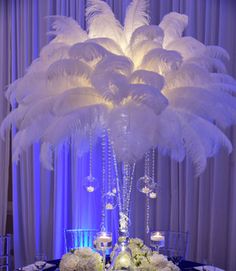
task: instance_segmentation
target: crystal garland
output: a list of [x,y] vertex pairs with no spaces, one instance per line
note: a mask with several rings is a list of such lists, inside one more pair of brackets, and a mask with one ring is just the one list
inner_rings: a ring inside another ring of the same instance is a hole
[[[149,234],[150,230],[150,200],[148,195],[150,194],[146,194],[145,203],[145,215],[146,213],[145,222],[145,226],[146,234]],[[146,152],[145,157],[145,167],[144,172],[145,176],[149,176],[150,175],[149,170],[150,155],[149,152]]]
[[[145,224],[146,234],[149,234],[150,232],[150,211],[151,213],[150,199],[156,199],[157,197],[157,184],[155,180],[155,161],[156,163],[155,157],[156,155],[155,150],[153,147],[151,153],[150,152],[146,153],[145,158],[145,175],[150,176],[151,178],[151,185],[150,189],[151,189],[149,193],[146,193],[145,204],[145,212],[146,216],[145,219]],[[150,160],[150,155],[151,157],[151,163]],[[151,173],[150,170],[150,165],[151,167]]]
[[105,194],[105,190],[106,172],[106,130],[103,130],[102,137],[102,143],[101,141],[102,147],[102,192],[101,190],[102,196],[101,198],[102,202],[102,214],[101,227],[101,231],[105,231],[105,200],[103,195]]
[[153,148],[152,151],[152,162],[151,177],[153,181],[152,187],[152,191],[149,194],[149,198],[155,199],[156,197],[157,199],[157,182],[155,180],[155,165],[156,161],[155,159],[156,155],[155,148]]
[[[112,147],[111,145],[109,136],[107,136],[107,176],[108,192],[104,195],[105,207],[106,210],[112,210],[117,207],[117,202],[116,189],[112,188],[112,177],[113,173],[112,168]],[[109,130],[108,133],[109,135]]]
[[84,180],[83,185],[86,190],[86,191],[91,193],[95,191],[98,187],[99,186],[98,183],[97,179],[93,176],[92,172],[93,156],[93,140],[92,129],[90,129],[89,134],[89,174]]
[[126,235],[128,234],[128,230],[130,219],[130,202],[132,187],[134,176],[135,167],[135,163],[134,162],[131,166],[129,163],[123,163],[122,167],[123,179],[123,191],[122,200],[123,200],[122,204],[122,208],[120,214],[120,221],[122,230]]

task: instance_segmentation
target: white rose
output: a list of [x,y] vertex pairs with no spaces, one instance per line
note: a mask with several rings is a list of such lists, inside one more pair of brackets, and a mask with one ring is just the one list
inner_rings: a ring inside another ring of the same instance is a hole
[[92,256],[93,252],[94,253],[91,248],[85,247],[84,248],[80,248],[75,251],[74,254],[75,254],[82,257],[88,257]]
[[165,258],[166,257],[162,255],[157,253],[153,253],[153,254],[154,255],[150,256],[150,263],[156,266],[160,267],[164,267],[168,264],[168,260]]
[[79,262],[79,257],[73,254],[69,253],[64,255],[63,256],[60,263],[60,270],[63,271],[74,271]]

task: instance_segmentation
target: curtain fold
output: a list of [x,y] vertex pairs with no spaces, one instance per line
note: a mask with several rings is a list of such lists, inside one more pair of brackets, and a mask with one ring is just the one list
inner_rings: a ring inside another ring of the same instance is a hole
[[[0,2],[0,31],[1,35],[0,52],[1,59],[0,64],[0,87],[1,91],[0,98],[0,121],[1,123],[8,112],[9,114],[10,107],[6,100],[4,96],[4,91],[6,87],[11,81],[11,59],[10,48],[11,50],[10,41],[10,34],[6,25],[10,25],[10,20],[9,7],[2,2]],[[0,235],[4,235],[6,232],[7,208],[8,204],[8,190],[10,162],[10,132],[8,131],[5,135],[5,140],[0,140],[0,160],[1,158],[0,167],[0,228]]]
[[[95,228],[99,229],[101,220],[101,194],[98,190],[93,194],[86,194],[82,184],[84,177],[88,175],[88,155],[78,159],[73,148],[73,139],[71,144],[59,146],[55,156],[54,171],[50,172],[42,168],[39,162],[39,142],[22,155],[18,164],[13,166],[14,247],[16,267],[32,262],[36,252],[43,251],[47,253],[48,258],[60,258],[64,250],[64,228]],[[160,187],[157,201],[150,202],[151,216],[150,228],[177,231],[187,231],[189,235],[187,259],[214,264],[229,271],[236,271],[236,165],[236,150],[229,157],[222,149],[215,159],[209,159],[207,169],[199,179],[194,178],[193,170],[190,160],[185,160],[181,165],[166,157],[158,155],[157,164],[158,179]],[[22,76],[29,65],[39,54],[40,50],[50,39],[46,34],[49,28],[49,22],[44,18],[49,15],[61,15],[73,17],[85,28],[86,23],[84,19],[86,0],[45,0],[41,1],[21,0],[4,1],[0,2],[0,71],[0,86],[2,90],[11,82]],[[150,13],[152,23],[158,24],[163,16],[170,11],[176,11],[189,15],[189,25],[184,35],[190,35],[207,44],[218,44],[228,50],[231,57],[231,61],[228,68],[231,74],[236,76],[236,36],[232,34],[235,23],[236,2],[232,0],[167,0],[150,0]],[[0,141],[0,154],[1,158],[0,169],[0,234],[5,232],[7,208],[8,173],[10,150],[10,134],[8,134],[5,142]],[[131,231],[133,235],[145,238],[145,197],[137,191],[134,184],[131,203],[132,209],[132,220]],[[117,17],[122,20],[129,0],[109,0],[108,2],[114,10]],[[101,151],[98,146],[95,150],[94,173],[97,178],[101,180]],[[3,90],[0,94],[0,121],[4,118],[9,110],[9,106],[5,99]],[[226,131],[236,148],[236,133],[234,128]],[[117,227],[117,213],[111,216],[108,228]],[[142,174],[143,165],[141,161],[137,166],[135,179],[137,180]]]

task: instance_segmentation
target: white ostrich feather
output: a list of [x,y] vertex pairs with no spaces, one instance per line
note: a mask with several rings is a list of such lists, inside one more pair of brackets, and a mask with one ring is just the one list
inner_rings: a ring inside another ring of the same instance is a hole
[[231,76],[227,74],[217,73],[211,73],[210,75],[213,80],[217,83],[229,84],[236,85],[236,80]]
[[89,151],[89,146],[90,148],[89,141],[87,139],[89,138],[89,134],[83,133],[77,130],[78,131],[75,131],[71,137],[71,144],[75,149],[76,156],[81,157],[86,153],[90,152]]
[[132,61],[128,58],[124,56],[113,55],[109,55],[106,57],[104,57],[104,59],[98,63],[96,67],[95,72],[100,72],[98,73],[106,72],[110,71],[117,72],[126,76],[129,76],[131,73],[133,69],[133,65]]
[[143,70],[135,70],[131,75],[129,79],[131,84],[144,84],[152,86],[157,89],[160,90],[163,88],[165,81],[164,77],[154,72]]
[[227,104],[227,108],[234,111],[236,110],[236,98],[234,97],[229,93],[225,92],[221,90],[217,90],[216,88],[211,88],[211,86],[209,86],[208,90],[223,104]]
[[171,42],[181,37],[183,33],[183,32],[186,27],[188,23],[188,16],[174,12],[172,12],[164,16],[159,26],[164,32],[164,37],[163,46],[164,48]]
[[93,73],[91,77],[91,81],[93,85],[104,99],[113,103],[114,104],[118,104],[127,96],[128,84],[128,80],[126,76],[118,72],[110,71],[104,71],[101,69],[99,69]]
[[[41,65],[44,70],[45,68],[45,64],[49,65],[53,63],[55,61],[60,59],[64,59],[69,57],[68,51],[69,51],[70,46],[65,44],[66,43],[59,43],[53,42],[55,43],[50,43],[46,46],[41,49],[40,54],[40,58],[39,58],[42,63]],[[31,63],[30,70],[32,65]]]
[[48,34],[57,36],[54,38],[53,42],[65,42],[68,44],[72,44],[85,41],[88,37],[86,31],[84,31],[76,21],[71,18],[63,16],[59,16],[55,15],[57,16],[49,16],[48,18],[54,19],[53,20],[52,26],[52,30],[48,32]]
[[52,116],[50,117],[47,113],[43,113],[45,114],[42,114],[28,126],[19,130],[16,134],[13,139],[12,148],[12,154],[13,152],[12,159],[14,161],[18,161],[21,153],[29,148],[33,143],[37,141],[43,136],[44,132],[50,124],[52,121],[53,117]]
[[11,128],[11,125],[15,124],[17,128],[18,127],[20,126],[20,123],[25,114],[27,110],[27,107],[22,105],[19,105],[19,107],[9,113],[3,121],[2,121],[0,129],[0,135],[3,140],[5,139],[5,134],[7,129]]
[[205,56],[201,56],[203,57],[193,57],[188,59],[185,63],[194,63],[199,66],[203,68],[207,71],[211,73],[226,73],[226,68],[224,63],[220,60],[213,58]]
[[190,157],[195,167],[194,166],[195,172],[195,176],[199,176],[204,170],[206,167],[207,162],[207,158],[204,147],[201,141],[201,136],[200,136],[198,131],[196,132],[182,116],[182,114],[179,114],[179,118],[182,128],[182,134],[184,142],[184,146],[186,150],[186,154]]
[[208,46],[206,47],[207,51],[206,49],[206,54],[210,57],[215,58],[222,61],[223,63],[227,64],[229,62],[230,58],[230,57],[227,51],[223,48],[219,46],[218,46],[210,45],[212,46]]
[[93,66],[95,65],[106,56],[110,54],[106,49],[98,44],[94,43],[87,42],[83,43],[78,43],[72,46],[69,51],[69,56],[76,59],[83,60],[84,62],[89,64]]
[[131,58],[134,64],[135,69],[138,69],[142,63],[143,57],[144,56],[150,52],[152,50],[158,48],[162,48],[162,47],[158,45],[155,41],[145,40],[143,41],[138,43],[132,50],[129,47],[128,54]]
[[49,170],[53,170],[53,148],[51,144],[47,142],[43,142],[41,145],[40,152],[40,160],[41,162],[44,167],[45,168]]
[[218,151],[221,146],[225,147],[228,153],[232,153],[232,145],[228,138],[225,136],[223,132],[213,124],[195,115],[182,111],[178,111],[176,112],[181,113],[181,117],[195,130],[195,132],[201,131],[201,134],[200,139],[205,150],[205,153],[207,157],[211,157],[215,155]]
[[109,5],[103,1],[99,0],[89,0],[88,5],[86,9],[86,18],[88,27],[89,35],[90,38],[109,38],[120,44],[122,40],[122,42],[125,42],[123,35],[122,27],[120,23],[115,17]]
[[[36,102],[32,105],[28,106],[27,110],[24,115],[20,122],[19,127],[21,129],[26,129],[30,126],[37,121],[42,122],[40,121],[44,122],[44,117],[46,122],[47,119],[50,119],[51,114],[51,110],[56,98],[55,96],[51,96],[40,100]],[[39,125],[40,127],[40,122]]]
[[207,50],[206,46],[197,40],[191,37],[183,37],[176,39],[170,43],[165,47],[165,49],[170,50],[174,50],[180,53],[183,58],[183,60],[187,60],[187,59],[195,57],[199,57],[203,56],[206,52]]
[[89,79],[92,71],[90,67],[86,64],[76,59],[63,59],[61,60],[55,61],[54,63],[50,65],[47,71],[47,76],[48,80],[52,80],[57,79],[60,77],[70,78],[68,77],[72,76],[83,76],[88,79]]
[[155,123],[156,124],[156,128],[155,135],[156,139],[155,145],[158,145],[158,149],[162,155],[168,155],[173,159],[180,162],[185,158],[185,151],[183,138],[182,133],[182,127],[177,114],[175,110],[172,110],[170,106],[167,106],[166,109],[161,112],[157,117],[157,119]]
[[229,126],[235,123],[236,119],[236,110],[235,112],[236,107],[233,107],[233,105],[227,105],[227,107],[224,106],[225,102],[228,103],[224,93],[219,94],[219,91],[216,96],[215,92],[204,89],[193,87],[181,87],[183,88],[178,88],[166,91],[165,90],[165,95],[169,102],[170,106],[178,109],[182,109],[201,117],[211,122],[217,122],[220,126],[224,128]]
[[232,94],[236,94],[236,84],[232,85],[234,84],[218,83],[212,83],[214,84],[210,84],[210,88],[214,90],[214,89],[223,91],[224,92],[228,93],[234,95]]
[[107,112],[107,108],[102,105],[97,105],[93,106],[89,106],[82,108],[80,108],[73,112],[64,116],[59,116],[54,118],[54,120],[48,128],[44,131],[44,135],[42,137],[42,142],[47,142],[55,146],[62,142],[69,137],[77,130],[84,133],[84,132],[88,131],[93,127],[104,127],[103,119]]
[[[12,146],[12,161],[17,162],[19,160],[20,156],[20,155],[23,151],[25,146],[24,145],[22,142],[22,138],[27,136],[27,134],[25,130],[20,130],[22,131],[18,131],[14,136]],[[27,142],[29,142],[28,140]]]
[[113,40],[109,38],[92,38],[94,39],[90,39],[86,42],[90,43],[94,43],[97,44],[101,46],[113,54],[121,55],[125,55],[124,54],[120,45]]
[[192,87],[190,86],[199,87],[206,87],[210,84],[214,82],[209,72],[206,72],[206,70],[199,66],[194,63],[186,63],[184,62],[179,69],[170,72],[166,75],[165,79],[166,85],[165,83],[165,88],[169,89],[173,88],[184,87]]
[[133,0],[128,7],[126,13],[124,24],[124,32],[128,43],[130,43],[130,40],[132,35],[136,29],[142,26],[150,24],[149,23],[149,16],[147,12],[148,7],[149,5],[149,1],[145,0]]
[[105,107],[105,104],[104,99],[97,93],[95,89],[89,88],[75,88],[66,91],[60,95],[58,95],[54,103],[52,110],[55,115],[57,115],[61,116],[66,115],[80,108],[95,105],[104,104]]
[[152,109],[154,113],[158,115],[159,114],[165,109],[168,104],[168,100],[161,93],[158,89],[149,85],[141,84],[131,84],[129,88],[129,97],[134,101],[139,104],[145,105],[149,108]]
[[158,45],[161,47],[162,47],[163,39],[164,35],[163,30],[159,27],[155,25],[143,25],[136,29],[133,33],[130,40],[130,47],[133,49],[137,44],[146,40],[153,41]]
[[178,69],[182,61],[182,57],[181,56],[178,52],[174,51],[165,50],[165,49],[158,48],[150,51],[144,56],[142,63],[140,67],[142,69],[151,71],[156,72],[162,75],[164,75],[169,72]]
[[12,104],[15,102],[15,93],[17,90],[17,86],[22,79],[23,78],[20,78],[16,80],[9,85],[5,93],[5,96],[8,101],[10,101],[11,105]]
[[[43,89],[45,89],[47,84],[45,72],[41,72],[39,71],[38,73],[34,72],[26,74],[25,77],[21,78],[21,79],[14,82],[14,84],[9,87],[6,94],[9,99],[12,103],[15,99],[18,103],[23,103],[25,98],[30,95]],[[35,81],[37,81],[37,84],[35,84]]]

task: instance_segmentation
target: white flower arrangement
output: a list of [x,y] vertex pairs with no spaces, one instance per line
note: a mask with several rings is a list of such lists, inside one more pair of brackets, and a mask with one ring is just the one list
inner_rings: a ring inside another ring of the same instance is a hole
[[[154,271],[179,271],[180,269],[170,261],[168,261],[166,257],[162,255],[157,252],[153,252],[150,248],[145,245],[142,240],[138,238],[133,238],[135,239],[130,239],[130,241],[128,247],[130,249],[132,256],[132,263],[131,270]],[[122,261],[118,262],[116,267],[119,267],[119,270],[123,268],[122,264],[127,262],[125,262],[122,258]],[[111,254],[111,261],[113,258],[118,245],[116,245],[113,250]]]
[[60,271],[102,271],[102,257],[96,252],[95,252],[90,248],[78,248],[66,254],[64,254],[61,260],[60,265]]

